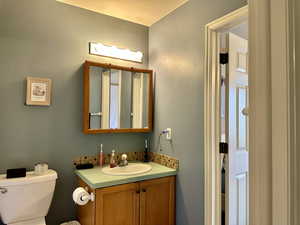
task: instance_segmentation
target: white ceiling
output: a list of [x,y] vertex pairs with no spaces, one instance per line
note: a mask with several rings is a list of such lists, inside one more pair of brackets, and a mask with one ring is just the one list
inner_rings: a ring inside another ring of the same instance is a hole
[[143,25],[150,26],[174,10],[188,1],[189,0],[56,0],[61,2],[86,9],[107,15],[125,20]]
[[245,22],[244,22],[232,28],[231,28],[230,32],[231,32],[247,40],[248,40],[248,21],[247,21]]

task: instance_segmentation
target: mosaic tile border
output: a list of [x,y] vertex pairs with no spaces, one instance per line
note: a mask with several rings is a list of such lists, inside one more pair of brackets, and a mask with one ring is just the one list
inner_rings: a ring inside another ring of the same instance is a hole
[[[167,155],[161,154],[154,152],[149,152],[149,161],[154,162],[173,169],[179,169],[179,160],[175,158],[171,157]],[[98,156],[93,155],[95,156],[84,156],[78,157],[73,160],[73,164],[76,166],[77,165],[88,163],[92,163],[94,166],[98,165]],[[129,161],[143,161],[144,157],[144,152],[127,152],[128,160]],[[110,159],[110,154],[105,154],[104,158],[105,164],[108,164]],[[123,153],[116,153],[116,160],[119,161]]]

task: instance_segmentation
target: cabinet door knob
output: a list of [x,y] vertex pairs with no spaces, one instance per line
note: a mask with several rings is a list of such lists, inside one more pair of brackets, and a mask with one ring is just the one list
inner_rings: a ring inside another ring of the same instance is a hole
[[141,194],[140,193],[139,189],[138,191],[136,191],[137,194]]
[[142,189],[142,192],[146,192],[146,189]]

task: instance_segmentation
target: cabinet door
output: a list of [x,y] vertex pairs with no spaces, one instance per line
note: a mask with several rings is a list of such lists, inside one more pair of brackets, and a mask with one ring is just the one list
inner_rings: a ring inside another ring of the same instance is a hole
[[105,188],[99,189],[96,190],[96,225],[139,225],[139,203],[140,199],[139,190],[139,184],[135,183],[127,184]]
[[140,225],[175,225],[175,177],[171,176],[173,177],[169,177],[144,181],[140,183],[141,194],[140,195]]

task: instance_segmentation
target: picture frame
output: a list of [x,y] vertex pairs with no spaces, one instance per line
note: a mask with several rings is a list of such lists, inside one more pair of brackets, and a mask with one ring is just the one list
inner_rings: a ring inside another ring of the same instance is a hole
[[50,106],[51,102],[51,95],[52,83],[51,79],[46,78],[32,77],[27,77],[26,79],[27,83],[26,100],[26,105],[41,106]]

